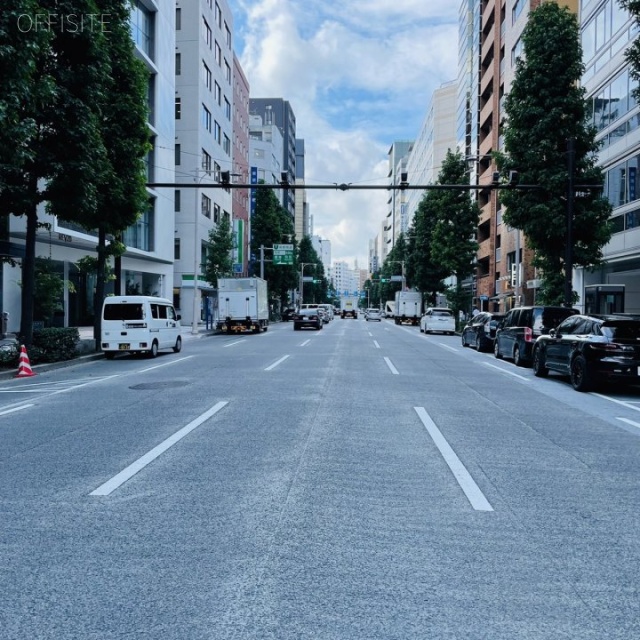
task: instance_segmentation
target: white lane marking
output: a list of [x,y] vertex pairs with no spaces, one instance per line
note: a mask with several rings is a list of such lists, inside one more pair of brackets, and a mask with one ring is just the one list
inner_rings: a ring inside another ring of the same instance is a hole
[[370,332],[368,332],[368,334],[371,338],[373,334]]
[[399,373],[388,357],[384,357],[384,359],[392,373],[392,374],[399,375]]
[[446,440],[429,415],[423,407],[414,407],[415,411],[430,435],[463,491],[474,509],[480,511],[493,511],[493,508],[475,482],[466,468]]
[[640,428],[640,423],[631,420],[623,417],[616,417],[616,419],[626,423],[635,427]]
[[590,394],[598,397],[620,405],[626,408],[631,409],[636,411],[640,411],[640,407],[636,407],[624,401],[622,401],[612,398],[606,396],[598,393]]
[[28,404],[26,405],[22,405],[11,409],[3,410],[5,411],[0,411],[0,416],[6,415],[9,414],[34,406],[33,404]]
[[289,357],[289,355],[286,355],[281,358],[271,365],[264,369],[265,371],[269,371],[273,369]]
[[168,361],[168,362],[152,366],[138,371],[138,373],[142,373],[150,371],[159,368],[172,365],[179,362],[192,358],[194,356],[186,356],[174,360]]
[[373,341],[375,346],[375,347],[379,349],[380,347],[379,343],[375,340]]
[[226,344],[225,344],[223,348],[227,348],[227,347],[235,345],[240,343],[246,341],[246,337],[245,339],[239,340]]
[[460,351],[459,349],[455,348],[445,344],[437,342],[435,342],[436,345],[454,352],[456,353]]
[[310,339],[305,340],[303,343],[302,342],[300,346],[302,347],[306,345],[310,342]]
[[510,375],[517,378],[525,381],[529,381],[529,378],[516,374],[503,368],[486,362],[482,362],[483,365],[493,368],[501,372],[502,373]]
[[228,401],[221,401],[158,445],[106,482],[90,493],[89,495],[104,496],[110,495],[113,491],[119,487],[168,449],[227,405]]

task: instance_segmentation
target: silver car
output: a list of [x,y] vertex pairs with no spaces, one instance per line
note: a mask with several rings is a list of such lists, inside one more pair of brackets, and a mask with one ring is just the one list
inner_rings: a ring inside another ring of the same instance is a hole
[[377,321],[381,321],[383,317],[382,312],[378,309],[372,308],[368,308],[365,314],[365,320],[367,321],[372,320]]

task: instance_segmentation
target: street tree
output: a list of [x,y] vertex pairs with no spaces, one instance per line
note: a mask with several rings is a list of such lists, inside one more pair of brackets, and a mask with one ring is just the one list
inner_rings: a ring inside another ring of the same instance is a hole
[[254,276],[260,276],[260,246],[265,247],[265,257],[264,272],[265,278],[268,282],[269,295],[274,303],[283,307],[289,303],[289,291],[297,287],[297,269],[296,264],[290,265],[274,265],[272,261],[272,252],[267,250],[272,249],[274,244],[289,243],[294,244],[294,257],[296,253],[296,241],[294,235],[293,222],[289,213],[281,205],[272,189],[260,188],[256,190],[256,199],[255,210],[251,223],[251,235],[250,252],[252,257],[250,265],[250,273]]
[[[0,213],[24,217],[26,222],[25,253],[22,262],[21,339],[28,345],[32,343],[35,284],[35,255],[39,205],[45,203],[49,212],[65,220],[72,210],[77,217],[94,215],[98,201],[97,186],[104,177],[105,149],[100,131],[100,114],[95,108],[104,86],[104,77],[108,71],[104,56],[103,35],[98,28],[72,30],[51,26],[43,36],[43,25],[27,28],[17,22],[26,7],[35,15],[45,13],[86,15],[99,13],[94,0],[41,0],[37,2],[7,0],[3,3],[0,33],[1,71],[0,80]],[[5,76],[6,67],[14,63],[14,57],[20,64]]]
[[505,154],[497,154],[498,167],[507,174],[510,170],[518,170],[520,183],[540,186],[532,189],[502,190],[499,198],[506,209],[503,217],[505,224],[523,231],[528,246],[534,250],[534,265],[541,269],[544,284],[539,293],[540,303],[559,304],[564,301],[564,283],[571,274],[566,274],[565,249],[568,243],[572,248],[573,265],[590,268],[602,262],[602,247],[608,242],[611,232],[608,220],[612,206],[598,189],[583,190],[581,197],[575,199],[572,221],[572,235],[568,238],[568,139],[575,140],[575,156],[574,184],[603,184],[603,172],[596,164],[595,128],[586,123],[585,89],[580,84],[583,67],[577,17],[565,7],[555,3],[545,3],[532,11],[522,36],[523,56],[517,59],[515,77],[510,91],[505,100],[506,121],[504,127]]
[[[456,314],[461,309],[465,309],[470,302],[470,290],[463,288],[463,281],[474,273],[478,244],[475,238],[480,212],[477,202],[471,198],[469,192],[464,189],[433,190],[430,204],[434,207],[435,219],[431,234],[431,258],[433,263],[442,269],[442,275],[455,277],[455,283],[446,288],[447,301]],[[468,178],[464,157],[458,152],[454,153],[448,150],[437,179],[437,184],[468,185]]]
[[304,276],[308,277],[312,276],[315,282],[311,282],[303,284],[303,298],[302,303],[322,303],[329,302],[329,284],[325,276],[324,267],[322,262],[312,244],[311,239],[307,234],[300,241],[298,249],[298,265],[306,264],[310,266],[304,268]]
[[232,275],[233,264],[232,261],[232,253],[234,245],[234,240],[230,220],[228,215],[224,215],[216,228],[210,230],[209,237],[210,249],[207,254],[204,267],[204,278],[212,287],[217,288],[217,284],[218,278],[228,277]]

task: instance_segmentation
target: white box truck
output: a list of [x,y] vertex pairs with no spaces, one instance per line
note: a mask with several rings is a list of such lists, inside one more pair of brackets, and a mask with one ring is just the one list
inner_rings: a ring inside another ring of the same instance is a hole
[[394,317],[395,307],[395,300],[390,300],[385,303],[385,317],[388,318],[392,318]]
[[269,311],[267,281],[257,277],[250,278],[218,278],[218,296],[219,318],[217,324],[217,330],[229,333],[248,332],[259,333],[268,329],[269,319]]
[[395,324],[400,324],[408,322],[415,326],[419,326],[422,310],[422,293],[415,291],[398,291],[395,295],[395,299],[394,318]]
[[356,296],[345,296],[340,299],[341,317],[343,319],[349,317],[357,319],[358,315],[358,310],[359,298]]

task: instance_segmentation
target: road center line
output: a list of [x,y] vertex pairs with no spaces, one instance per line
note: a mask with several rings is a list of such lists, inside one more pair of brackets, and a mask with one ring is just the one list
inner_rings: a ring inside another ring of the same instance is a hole
[[109,495],[160,455],[187,435],[227,405],[228,401],[221,401],[208,410],[158,445],[146,454],[127,467],[122,471],[100,486],[89,494],[93,496],[105,496]]
[[16,412],[34,406],[33,404],[26,404],[28,405],[23,405],[9,409],[2,411],[0,411],[0,416],[2,416]]
[[273,369],[289,357],[289,355],[285,355],[271,365],[266,368],[265,367],[265,371],[269,371]]
[[375,346],[375,347],[379,349],[380,347],[379,343],[375,340],[373,342]]
[[423,407],[414,407],[415,411],[430,435],[463,491],[474,509],[480,511],[492,511],[494,510],[465,467],[437,427],[427,412]]
[[303,343],[302,342],[300,346],[303,347],[309,343],[310,343],[310,339],[305,340]]
[[392,374],[397,375],[399,375],[399,373],[388,357],[384,357],[384,359],[392,373]]
[[486,362],[482,362],[483,365],[493,368],[501,372],[502,373],[510,375],[524,381],[529,381],[529,378],[524,377],[509,371],[503,368]]
[[442,343],[436,342],[435,343],[436,345],[449,350],[456,353],[459,352],[459,349],[457,349],[448,345]]
[[239,340],[226,344],[225,344],[223,348],[227,348],[227,347],[235,345],[245,341],[247,339],[241,339],[243,340]]

